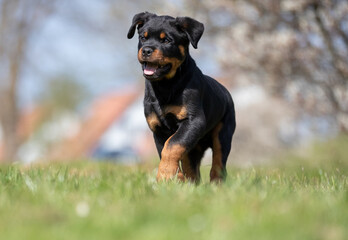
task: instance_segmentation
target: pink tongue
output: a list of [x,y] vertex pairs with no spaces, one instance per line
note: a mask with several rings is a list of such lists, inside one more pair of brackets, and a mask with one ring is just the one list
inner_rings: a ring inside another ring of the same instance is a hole
[[145,68],[144,69],[144,74],[147,75],[153,75],[155,72],[157,68],[158,67],[153,65],[147,64]]

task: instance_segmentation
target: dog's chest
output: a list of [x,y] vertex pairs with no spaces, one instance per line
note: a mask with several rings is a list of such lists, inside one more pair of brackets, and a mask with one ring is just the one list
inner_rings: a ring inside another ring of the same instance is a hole
[[155,130],[160,129],[174,131],[177,129],[180,122],[187,118],[187,109],[185,105],[167,105],[162,107],[156,106],[158,107],[153,107],[151,112],[146,114],[147,115],[146,119],[149,126],[152,131],[157,131]]

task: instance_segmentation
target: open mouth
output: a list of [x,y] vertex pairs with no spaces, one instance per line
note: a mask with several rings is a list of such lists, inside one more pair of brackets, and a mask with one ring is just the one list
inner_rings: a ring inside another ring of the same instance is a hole
[[144,67],[143,71],[145,75],[151,76],[154,75],[159,67],[159,65],[154,63],[144,62]]
[[170,70],[170,64],[162,65],[152,62],[148,62],[144,61],[142,64],[143,68],[143,73],[145,77],[150,78],[157,78],[161,76],[163,74]]

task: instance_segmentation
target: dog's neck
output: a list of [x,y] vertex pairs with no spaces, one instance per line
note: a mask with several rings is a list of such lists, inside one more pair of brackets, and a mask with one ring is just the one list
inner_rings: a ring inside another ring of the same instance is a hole
[[146,86],[148,90],[153,93],[152,95],[156,96],[157,99],[160,104],[167,104],[172,100],[172,96],[178,96],[184,89],[190,79],[193,72],[187,69],[195,69],[196,65],[195,62],[189,54],[187,54],[186,58],[177,70],[175,76],[170,79],[163,79],[159,81],[153,82],[146,80]]

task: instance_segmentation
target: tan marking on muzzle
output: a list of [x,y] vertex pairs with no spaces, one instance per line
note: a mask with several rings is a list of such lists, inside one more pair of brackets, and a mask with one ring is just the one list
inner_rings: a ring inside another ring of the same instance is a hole
[[172,66],[172,67],[168,74],[167,74],[164,76],[168,79],[170,79],[174,77],[176,73],[178,68],[179,68],[183,61],[184,60],[180,60],[176,58],[165,58],[165,60],[166,62],[171,64]]
[[177,70],[180,66],[184,60],[184,58],[181,60],[177,58],[173,57],[165,57],[163,54],[163,52],[157,49],[154,50],[150,57],[144,58],[143,59],[142,50],[144,48],[140,48],[138,52],[138,59],[140,63],[144,62],[145,61],[157,63],[161,66],[164,66],[168,64],[171,64],[171,68],[169,72],[165,75],[165,78],[169,79],[174,77],[176,73]]
[[140,48],[138,52],[138,61],[142,63],[142,62],[146,61],[151,62],[156,62],[163,66],[166,64],[163,64],[163,54],[160,50],[156,49],[153,52],[150,56],[145,59],[144,59],[142,54],[143,48]]

